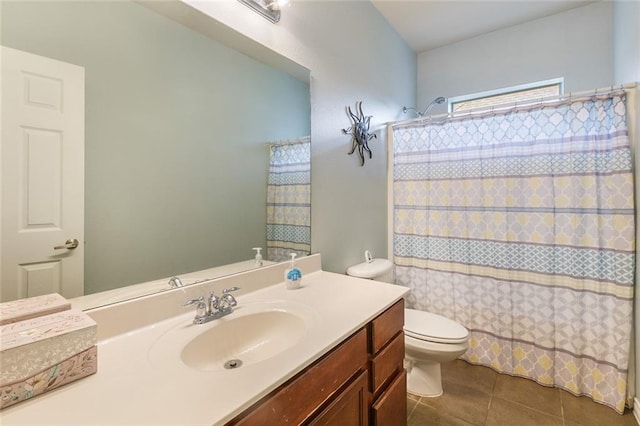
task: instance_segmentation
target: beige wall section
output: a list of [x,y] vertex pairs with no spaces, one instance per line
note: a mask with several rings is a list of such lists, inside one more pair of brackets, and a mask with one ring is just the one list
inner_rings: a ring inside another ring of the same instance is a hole
[[[640,204],[640,178],[638,172],[640,169],[640,157],[638,154],[638,147],[640,144],[640,85],[627,91],[628,95],[627,100],[629,138],[634,157],[636,220],[636,251],[640,240],[640,223],[638,223],[638,207]],[[637,395],[640,390],[640,376],[637,371],[640,366],[640,352],[637,347],[637,342],[640,342],[640,319],[638,311],[639,307],[639,296],[638,283],[640,280],[640,260],[636,252],[636,283],[634,297],[634,338],[632,344],[631,353],[633,357],[629,365],[630,379],[635,384],[635,388],[632,394],[636,399],[634,401],[634,415],[640,425],[640,401],[637,400]]]
[[[401,119],[403,105],[414,105],[416,89],[416,55],[368,1],[315,1],[293,2],[283,10],[279,24],[271,23],[238,2],[204,2],[184,0],[207,14],[311,70],[312,198],[312,252],[322,252],[323,269],[343,274],[349,265],[362,262],[365,249],[369,249],[376,257],[386,257],[386,122]],[[356,101],[363,101],[364,114],[373,116],[372,125],[378,135],[370,144],[374,156],[361,168],[357,157],[347,155],[351,140],[339,130],[351,125],[344,109],[349,105],[353,107]]]
[[625,0],[612,2],[613,10],[613,84],[622,84],[640,80],[640,1]]
[[[640,82],[640,1],[614,1],[613,6],[613,47],[614,59],[613,64],[614,84],[622,84],[632,82]],[[638,146],[640,142],[640,88],[636,87],[633,91],[633,95],[628,98],[633,105],[629,105],[629,111],[632,112],[629,122],[629,134],[635,156],[636,202],[636,209],[638,208],[640,197],[640,157],[638,153]],[[635,343],[640,342],[640,316],[638,312],[640,305],[639,293],[637,284],[640,280],[640,261],[637,257],[636,264],[635,321]],[[636,399],[634,405],[634,413],[640,423],[640,402],[636,397],[640,389],[640,374],[637,373],[640,366],[640,351],[635,347],[635,368],[630,368],[635,374],[635,383]],[[640,225],[636,219],[636,240],[640,242]]]
[[[438,96],[450,97],[491,90],[560,77],[565,78],[565,92],[581,91],[610,85],[612,80],[612,4],[606,0],[493,32],[422,53],[418,57],[418,107],[422,107]],[[445,104],[432,109],[433,113],[446,112]]]

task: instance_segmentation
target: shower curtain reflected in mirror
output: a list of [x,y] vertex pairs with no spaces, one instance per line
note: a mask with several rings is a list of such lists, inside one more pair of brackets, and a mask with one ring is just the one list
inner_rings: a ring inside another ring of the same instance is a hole
[[310,251],[311,228],[310,223],[310,208],[311,204],[310,193],[311,152],[310,137],[306,136],[295,140],[279,142],[270,144],[270,161],[267,191],[267,260],[278,262],[289,259],[291,253],[296,253],[298,257],[308,255]]
[[635,244],[632,163],[626,125],[625,91],[512,109],[508,111],[453,118],[436,123],[399,124],[393,127],[394,259],[396,283],[412,288],[407,306],[437,313],[458,321],[470,330],[470,346],[463,358],[472,363],[490,366],[500,372],[529,378],[545,385],[553,385],[623,411],[627,400],[627,380],[632,322]]

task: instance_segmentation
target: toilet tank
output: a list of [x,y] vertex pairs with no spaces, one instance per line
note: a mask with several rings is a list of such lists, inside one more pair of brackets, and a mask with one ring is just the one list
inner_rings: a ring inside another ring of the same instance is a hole
[[367,251],[365,254],[365,262],[350,266],[346,271],[347,275],[360,278],[371,279],[384,282],[393,283],[393,263],[387,259],[378,258],[372,259]]

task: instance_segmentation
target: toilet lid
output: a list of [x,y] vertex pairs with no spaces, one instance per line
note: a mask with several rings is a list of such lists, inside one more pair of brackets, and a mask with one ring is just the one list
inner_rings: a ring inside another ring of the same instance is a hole
[[455,321],[433,313],[411,309],[405,309],[405,320],[404,331],[406,335],[419,339],[442,343],[461,343],[467,340],[469,334],[467,329]]
[[380,277],[390,272],[393,266],[392,262],[387,259],[377,258],[369,262],[365,262],[355,265],[350,266],[346,271],[347,275],[361,278],[372,279]]

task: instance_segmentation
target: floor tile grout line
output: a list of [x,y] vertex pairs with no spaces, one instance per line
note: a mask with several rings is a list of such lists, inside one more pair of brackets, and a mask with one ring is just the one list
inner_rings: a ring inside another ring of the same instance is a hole
[[492,396],[495,392],[496,387],[497,385],[499,374],[500,373],[494,372],[495,373],[494,376],[493,385],[491,391]]
[[417,405],[417,403],[410,412],[407,417],[407,423],[411,418],[411,417],[416,409]]
[[421,397],[420,397],[415,401],[416,403],[411,411],[411,413],[407,416],[407,420],[411,417],[417,408],[419,403],[420,403]]
[[[491,407],[494,395],[493,396],[493,391],[492,393],[488,395],[490,396],[488,405],[487,410],[487,411],[483,425],[486,426],[487,423],[489,418],[489,414]],[[495,387],[495,384],[494,385]]]
[[559,392],[558,396],[559,396],[561,412],[562,418],[563,426],[566,426],[566,422],[564,410],[564,402],[562,396],[563,395]]
[[484,426],[486,426],[487,423],[489,419],[489,415],[493,401],[494,395],[498,380],[498,373],[494,371],[493,381],[493,385],[491,386],[491,390],[489,394],[490,396],[489,402],[485,419]]
[[515,401],[503,398],[499,396],[495,396],[495,397],[500,399],[509,403],[511,403],[530,410],[534,411],[538,413],[557,418],[561,418],[563,421],[563,425],[564,423],[564,419],[562,411],[560,416],[549,413],[532,407]]

